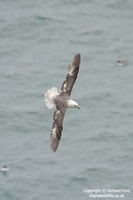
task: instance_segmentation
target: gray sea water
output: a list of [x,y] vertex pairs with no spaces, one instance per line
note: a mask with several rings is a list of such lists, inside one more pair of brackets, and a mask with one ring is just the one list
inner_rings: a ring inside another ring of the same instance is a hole
[[[98,196],[94,199],[118,199],[133,200],[133,164],[133,0],[113,0],[109,1],[105,0],[57,0],[53,1],[45,0],[18,0],[0,0],[0,167],[7,165],[10,169],[5,176],[0,171],[0,200],[53,200],[60,199],[64,200],[73,199],[81,200],[88,199],[93,199],[97,189],[101,190],[98,194],[114,195],[112,197]],[[50,141],[49,137],[51,129],[53,111],[46,108],[43,97],[43,93],[53,86],[60,88],[67,72],[67,67],[73,59],[74,54],[80,52],[82,57],[79,75],[72,92],[72,98],[79,103],[81,110],[68,109],[64,121],[64,128],[62,138],[57,152],[53,153],[50,149]],[[116,63],[118,59],[128,60],[128,65],[124,66],[117,66]],[[116,195],[124,195],[124,198],[116,197]]]

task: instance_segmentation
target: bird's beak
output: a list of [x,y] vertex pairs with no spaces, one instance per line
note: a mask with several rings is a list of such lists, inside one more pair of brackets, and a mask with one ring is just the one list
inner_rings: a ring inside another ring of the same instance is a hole
[[79,105],[77,108],[80,109]]

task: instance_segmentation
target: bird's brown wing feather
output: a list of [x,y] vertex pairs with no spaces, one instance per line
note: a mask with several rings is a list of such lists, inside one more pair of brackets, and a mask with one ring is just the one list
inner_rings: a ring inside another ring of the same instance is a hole
[[79,70],[80,62],[80,54],[76,54],[74,57],[73,61],[72,62],[69,66],[68,71],[68,75],[67,73],[66,79],[63,83],[61,88],[61,92],[67,93],[70,97],[72,89],[75,82],[76,81]]
[[62,113],[60,110],[55,110],[53,117],[53,124],[50,136],[51,140],[51,148],[55,153],[57,149],[60,141],[63,128],[63,121],[66,109],[65,111],[64,109]]

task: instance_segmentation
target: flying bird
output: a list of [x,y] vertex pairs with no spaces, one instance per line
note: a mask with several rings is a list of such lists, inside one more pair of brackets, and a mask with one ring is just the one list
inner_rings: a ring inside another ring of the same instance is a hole
[[63,127],[63,121],[65,113],[68,107],[69,108],[77,108],[79,109],[78,103],[71,99],[71,94],[73,86],[77,78],[77,77],[79,70],[80,62],[81,58],[80,54],[75,54],[74,58],[72,62],[69,66],[68,68],[68,72],[66,78],[61,87],[61,89],[60,94],[57,89],[58,88],[53,87],[50,89],[44,94],[46,106],[50,109],[52,109],[55,105],[56,109],[53,116],[53,123],[51,132],[50,136],[51,140],[51,149],[55,152],[56,152],[61,138]]

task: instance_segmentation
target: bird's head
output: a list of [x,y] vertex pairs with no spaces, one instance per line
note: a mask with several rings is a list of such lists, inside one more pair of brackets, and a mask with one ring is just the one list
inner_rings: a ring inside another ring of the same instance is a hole
[[80,108],[77,102],[73,101],[74,100],[69,100],[68,107],[69,108],[76,108],[80,109]]

